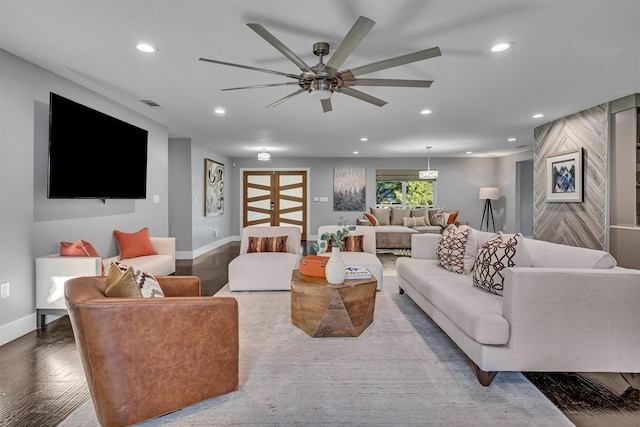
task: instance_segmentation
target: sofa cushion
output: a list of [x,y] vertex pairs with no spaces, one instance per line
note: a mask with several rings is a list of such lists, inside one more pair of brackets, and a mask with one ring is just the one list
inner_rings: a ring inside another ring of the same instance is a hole
[[403,218],[412,216],[411,215],[411,209],[393,208],[392,206],[391,211],[391,225],[403,225]]
[[473,285],[490,292],[499,295],[503,295],[504,278],[504,274],[503,270],[508,267],[527,267],[531,266],[530,258],[526,246],[523,242],[523,237],[521,233],[513,235],[506,235],[499,231],[496,235],[483,244],[477,255],[476,259],[475,268],[473,272]]
[[154,276],[146,273],[133,267],[124,264],[112,263],[107,274],[105,295],[109,297],[140,298],[149,298],[164,297],[164,293]]
[[371,214],[375,217],[377,221],[376,225],[390,225],[390,209],[388,208],[375,208],[371,207],[370,210]]
[[481,290],[472,286],[471,275],[454,274],[437,265],[435,260],[408,258],[400,257],[396,263],[397,273],[434,305],[467,335],[480,344],[493,345],[503,345],[508,342],[510,331],[509,323],[502,315],[502,309],[503,301],[501,297]]
[[118,245],[120,252],[120,257],[123,259],[134,258],[140,256],[153,255],[157,254],[151,243],[149,233],[149,229],[145,227],[137,232],[133,233],[125,233],[115,229],[113,233]]
[[427,224],[424,216],[420,217],[403,217],[402,220],[402,224],[403,226],[412,228],[420,226],[425,226],[429,225]]
[[364,215],[370,226],[375,226],[379,225],[377,218],[373,215],[368,213],[364,213]]
[[446,224],[454,224],[456,219],[457,219],[458,213],[458,211],[453,211],[449,212],[445,212],[444,215],[445,220]]
[[289,237],[285,235],[283,236],[275,236],[271,237],[257,236],[253,236],[248,238],[248,242],[247,253],[262,252],[287,252],[287,237]]
[[429,210],[428,208],[424,208],[422,209],[415,209],[411,210],[411,217],[425,217],[425,221],[427,226],[432,224],[429,221]]
[[451,225],[444,230],[437,247],[436,252],[438,263],[444,268],[449,271],[461,274],[467,273],[470,268],[465,268],[465,255],[471,229],[467,226],[456,227],[455,225]]
[[530,253],[532,267],[567,268],[611,269],[617,265],[616,259],[605,251],[566,245],[531,239],[525,239],[525,244]]
[[60,242],[60,256],[100,257],[100,256],[93,246],[89,242],[82,240],[78,240],[74,242]]

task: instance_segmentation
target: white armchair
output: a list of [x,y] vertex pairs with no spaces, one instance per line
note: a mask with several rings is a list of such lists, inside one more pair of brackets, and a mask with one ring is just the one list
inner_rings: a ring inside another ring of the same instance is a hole
[[[291,290],[292,271],[298,269],[299,265],[301,238],[300,228],[291,226],[250,226],[243,229],[241,239],[240,254],[230,262],[228,267],[229,287],[231,291]],[[254,237],[277,237],[287,235],[286,252],[248,252],[249,246],[249,238]]]
[[[377,281],[377,290],[381,290],[383,282],[383,269],[382,264],[376,254],[376,238],[375,227],[367,226],[356,226],[356,230],[349,233],[354,236],[363,235],[363,242],[364,252],[351,252],[341,251],[340,254],[347,267],[354,266],[359,266],[368,269]],[[329,225],[325,226],[320,226],[318,230],[318,237],[326,232],[330,233],[334,233],[342,228],[342,226],[334,225]],[[319,253],[318,255],[326,256],[330,256],[330,253]]]

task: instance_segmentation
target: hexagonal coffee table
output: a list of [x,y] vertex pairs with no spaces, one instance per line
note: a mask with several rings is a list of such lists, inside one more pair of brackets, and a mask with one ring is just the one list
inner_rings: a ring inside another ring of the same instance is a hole
[[346,280],[343,284],[335,285],[329,284],[325,278],[301,275],[296,269],[292,275],[291,298],[291,323],[296,326],[312,337],[357,337],[373,322],[377,281],[373,275],[368,279],[354,279]]

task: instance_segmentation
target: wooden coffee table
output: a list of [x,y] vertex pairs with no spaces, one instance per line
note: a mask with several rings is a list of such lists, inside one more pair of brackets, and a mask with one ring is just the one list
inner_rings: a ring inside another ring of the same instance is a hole
[[296,269],[292,274],[291,297],[291,323],[296,326],[312,337],[357,337],[373,322],[377,282],[374,276],[368,279],[354,279],[346,280],[343,284],[335,285],[329,284],[325,278],[301,275]]

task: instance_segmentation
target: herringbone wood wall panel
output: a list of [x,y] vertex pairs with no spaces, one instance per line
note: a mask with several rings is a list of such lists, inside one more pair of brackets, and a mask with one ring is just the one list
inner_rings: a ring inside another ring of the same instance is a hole
[[[535,128],[534,135],[534,238],[552,242],[597,249],[604,249],[605,243],[607,136],[608,129],[606,105],[602,104],[580,112]],[[582,147],[584,151],[583,168],[584,176],[584,198],[582,203],[547,203],[546,198],[546,157],[557,153],[576,149]]]

